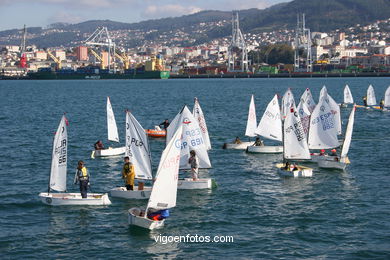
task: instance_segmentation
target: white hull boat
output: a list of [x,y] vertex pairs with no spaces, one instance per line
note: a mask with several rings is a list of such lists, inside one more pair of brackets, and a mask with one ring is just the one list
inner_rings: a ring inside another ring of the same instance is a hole
[[275,166],[278,168],[278,172],[281,176],[286,177],[312,177],[313,173],[313,169],[311,168],[299,165],[297,165],[298,170],[293,171],[284,169],[285,165],[285,164],[280,163]]
[[345,170],[345,169],[349,163],[349,160],[347,160],[344,162],[343,162],[336,160],[320,160],[322,161],[318,161],[318,166],[321,168],[336,169]]
[[82,198],[80,193],[49,193],[46,192],[38,194],[41,200],[44,204],[55,206],[72,205],[84,205],[82,206],[89,205],[93,206],[110,205],[111,203],[108,194],[90,193],[87,194],[87,198]]
[[326,160],[333,160],[338,156],[323,155],[315,154],[311,154],[311,161],[314,162],[318,163],[319,161]]
[[[128,221],[129,225],[132,225],[151,230],[162,228],[164,225],[164,219],[160,221],[157,221],[149,219],[144,217],[145,211],[139,208],[132,208],[128,210]],[[142,211],[144,213],[141,215]]]
[[247,148],[247,152],[250,153],[259,153],[270,154],[279,153],[283,153],[283,146],[248,146]]
[[195,181],[191,178],[186,178],[182,179],[179,179],[178,181],[178,185],[177,189],[185,190],[196,189],[212,189],[213,187],[213,183],[214,181],[210,178],[203,178],[195,180]]
[[239,144],[230,143],[226,143],[223,145],[223,149],[231,149],[242,150],[246,150],[248,146],[252,146],[254,144],[254,140],[253,142],[243,142]]
[[125,153],[126,149],[126,147],[124,146],[122,147],[115,148],[109,147],[108,149],[98,150],[94,150],[93,153],[92,158],[95,157],[105,157],[121,155]]
[[116,187],[118,188],[111,189],[110,192],[110,196],[113,197],[121,198],[126,199],[149,199],[152,189],[152,187],[144,187],[143,190],[127,190],[126,187]]

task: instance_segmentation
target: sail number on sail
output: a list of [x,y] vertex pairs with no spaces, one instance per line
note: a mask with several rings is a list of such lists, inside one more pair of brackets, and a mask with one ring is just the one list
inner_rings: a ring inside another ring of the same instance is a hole
[[327,113],[314,118],[312,121],[312,125],[314,125],[320,123],[321,123],[323,130],[327,130],[331,129],[335,127],[334,117],[332,112],[329,112]]
[[290,133],[292,131],[294,132],[296,136],[298,141],[302,141],[305,137],[305,134],[301,123],[300,120],[298,123],[294,123],[294,124],[286,128],[286,133]]
[[67,157],[67,141],[68,140],[64,139],[60,142],[60,146],[59,146],[55,148],[55,152],[58,156],[58,163],[61,164],[66,163]]

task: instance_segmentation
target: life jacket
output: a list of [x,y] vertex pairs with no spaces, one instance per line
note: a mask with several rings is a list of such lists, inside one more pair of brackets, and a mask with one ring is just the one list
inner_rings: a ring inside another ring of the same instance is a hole
[[80,170],[81,169],[78,169],[77,174],[79,180],[81,181],[88,180],[89,178],[88,174],[87,169],[88,168],[84,167]]

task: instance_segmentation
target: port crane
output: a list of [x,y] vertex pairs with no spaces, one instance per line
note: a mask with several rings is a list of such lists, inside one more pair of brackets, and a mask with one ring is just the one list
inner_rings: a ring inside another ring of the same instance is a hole
[[[115,42],[113,42],[111,38],[108,30],[107,27],[98,27],[87,39],[85,42],[85,45],[95,48],[97,47],[106,48],[108,51],[107,64],[109,72],[111,69],[111,65],[112,61],[115,65],[115,51],[116,45],[115,47]],[[104,57],[100,57],[99,55],[94,55],[97,54],[95,51],[93,53],[91,48],[91,53],[102,63],[101,67],[105,67],[105,61]],[[115,66],[114,69],[115,71]]]
[[[301,15],[297,14],[297,22],[296,33],[294,43],[295,50],[294,57],[294,68],[296,72],[302,71],[302,67],[306,67],[306,72],[312,72],[312,61],[311,44],[312,46],[311,37],[311,33],[309,28],[306,28],[305,19],[305,14]],[[303,49],[305,53],[304,57],[300,57],[299,52],[300,49]],[[304,64],[303,65],[301,61],[302,59],[304,60]]]
[[90,53],[98,60],[100,61],[100,67],[101,69],[105,69],[105,61],[103,56],[101,56],[94,51],[93,49],[89,49]]
[[120,60],[122,61],[123,65],[125,70],[128,70],[130,66],[129,57],[125,53],[121,53],[115,52],[115,56]]
[[62,68],[61,64],[61,60],[59,59],[48,50],[46,51],[47,53],[50,57],[56,64],[56,68],[59,69],[61,69]]
[[238,11],[233,11],[232,24],[232,40],[229,47],[228,52],[228,71],[233,72],[248,72],[248,55],[247,48],[244,37],[239,27],[239,18]]
[[26,49],[26,38],[27,32],[26,25],[24,25],[23,32],[22,41],[21,39],[20,54],[20,62],[19,67],[24,69],[27,68],[27,64]]

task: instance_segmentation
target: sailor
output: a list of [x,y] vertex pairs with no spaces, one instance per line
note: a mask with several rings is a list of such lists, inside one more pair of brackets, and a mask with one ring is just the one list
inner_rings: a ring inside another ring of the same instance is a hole
[[381,100],[379,106],[380,104],[380,109],[383,110],[384,108],[384,100],[383,99]]
[[168,119],[165,119],[164,122],[160,123],[159,126],[163,126],[164,130],[166,130],[170,124]]
[[126,180],[125,181],[125,185],[127,190],[133,190],[134,185],[135,173],[134,165],[130,162],[130,160],[128,156],[124,157],[124,163],[122,171],[122,179]]
[[87,198],[87,191],[89,183],[90,176],[88,171],[86,167],[83,165],[85,165],[83,161],[79,160],[81,161],[78,161],[78,164],[74,180],[74,184],[75,184],[79,183],[80,187],[80,191],[82,198]]
[[331,156],[337,156],[336,149],[332,149],[330,155]]
[[367,106],[367,96],[364,96],[363,99],[364,106],[368,107]]
[[255,146],[263,146],[264,144],[262,140],[261,141],[259,137],[257,137],[254,144],[252,145]]
[[199,165],[197,155],[196,157],[196,152],[193,150],[191,150],[190,153],[190,157],[188,161],[191,167],[191,174],[194,181],[196,181],[198,178],[198,169]]
[[292,171],[298,171],[299,170],[296,164],[294,164],[293,167]]
[[324,156],[325,154],[325,150],[323,149],[321,149],[319,154],[320,156]]
[[236,144],[241,144],[242,142],[239,138],[238,136],[237,136],[234,141],[233,143]]
[[163,209],[165,210],[160,210],[156,211],[150,210],[147,215],[148,218],[155,221],[159,221],[169,217],[169,210],[167,209]]
[[95,150],[103,150],[104,148],[104,146],[101,140],[98,140],[94,145]]
[[284,170],[289,171],[290,171],[290,163],[288,162],[286,162],[284,169]]

